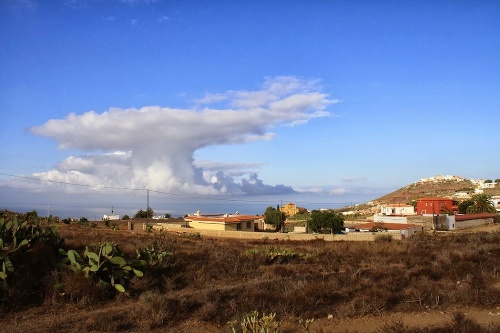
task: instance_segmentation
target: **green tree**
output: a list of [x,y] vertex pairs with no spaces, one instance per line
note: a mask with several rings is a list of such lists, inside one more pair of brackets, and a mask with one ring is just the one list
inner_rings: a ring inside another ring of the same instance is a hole
[[500,178],[496,178],[498,179],[495,179],[495,183],[498,183],[496,184],[500,183]]
[[471,197],[471,199],[474,203],[467,208],[467,213],[480,213],[484,212],[491,213],[496,213],[496,210],[492,201],[490,195],[482,194],[476,194]]
[[147,211],[142,210],[142,209],[137,211],[137,212],[134,216],[134,218],[152,218],[154,215],[154,211],[151,209],[153,208],[148,207]]
[[492,183],[494,182],[490,179],[488,179],[483,182],[485,183]]
[[324,232],[333,233],[339,233],[342,229],[344,225],[344,220],[341,214],[335,212],[331,210],[320,211],[318,210],[313,210],[311,213],[310,218],[308,222],[309,227],[313,232],[317,232],[326,233]]
[[458,212],[461,214],[466,214],[467,212],[468,207],[472,206],[474,203],[475,202],[471,199],[467,199],[469,200],[462,201],[458,206]]
[[170,219],[171,218],[171,214],[169,213],[167,213],[164,215],[166,219]]
[[127,215],[124,215],[122,218],[122,220],[128,220],[131,218]]
[[264,215],[264,219],[265,223],[273,225],[275,227],[276,231],[280,230],[282,225],[286,219],[286,215],[282,212],[279,210],[279,206],[278,205],[277,209],[271,206],[270,206],[266,208]]

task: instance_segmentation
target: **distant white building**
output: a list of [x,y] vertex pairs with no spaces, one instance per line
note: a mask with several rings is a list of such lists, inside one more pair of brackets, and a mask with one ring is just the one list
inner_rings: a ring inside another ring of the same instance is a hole
[[414,206],[410,205],[402,204],[389,204],[387,205],[382,205],[381,208],[380,213],[381,215],[390,216],[395,215],[399,216],[416,215],[415,209]]
[[495,208],[497,212],[500,212],[500,196],[492,196],[491,201],[492,201]]
[[103,215],[103,220],[120,220],[120,216],[118,215]]

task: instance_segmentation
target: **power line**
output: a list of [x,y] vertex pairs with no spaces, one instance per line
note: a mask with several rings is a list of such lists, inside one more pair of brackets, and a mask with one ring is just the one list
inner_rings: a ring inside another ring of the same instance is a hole
[[[234,202],[263,203],[275,202],[277,200],[263,200],[241,199],[213,197],[185,194],[174,193],[170,192],[147,189],[143,188],[133,188],[112,186],[108,186],[97,184],[89,184],[73,183],[61,181],[50,180],[37,178],[33,177],[14,175],[0,172],[0,175],[23,179],[26,179],[38,181],[47,182],[65,185],[85,187],[89,187],[107,189],[123,190],[140,191],[148,191],[160,194],[178,197],[195,199],[219,201]],[[321,205],[351,205],[356,202],[317,202],[295,201],[295,202],[300,204]]]
[[103,188],[108,189],[129,190],[133,190],[137,191],[144,190],[146,189],[130,188],[120,187],[110,186],[106,186],[98,184],[84,184],[74,183],[59,181],[43,179],[32,177],[15,175],[3,173],[0,172],[0,175],[8,176],[16,178],[26,179],[40,181],[67,185],[84,187],[88,187]]

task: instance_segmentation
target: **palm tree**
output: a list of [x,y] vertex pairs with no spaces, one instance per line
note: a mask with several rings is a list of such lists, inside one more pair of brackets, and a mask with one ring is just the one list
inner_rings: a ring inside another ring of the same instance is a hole
[[482,212],[491,213],[496,213],[496,210],[491,199],[491,196],[484,194],[476,194],[471,197],[473,204],[468,207],[467,208],[467,213],[484,213]]

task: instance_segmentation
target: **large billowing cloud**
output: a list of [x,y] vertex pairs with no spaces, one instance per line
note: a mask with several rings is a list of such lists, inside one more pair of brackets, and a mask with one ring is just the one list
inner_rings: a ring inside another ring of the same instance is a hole
[[67,158],[53,170],[36,174],[40,178],[48,180],[132,188],[147,188],[160,191],[203,194],[237,193],[246,194],[266,194],[289,193],[294,191],[291,187],[282,185],[267,185],[257,178],[258,164],[229,166],[207,161],[194,161],[194,152],[204,147],[227,144],[242,144],[256,140],[271,140],[275,135],[270,131],[277,126],[302,124],[313,118],[329,116],[326,106],[335,102],[319,89],[316,82],[300,80],[293,77],[276,77],[266,79],[261,89],[256,91],[230,91],[223,93],[209,94],[197,100],[192,108],[183,109],[155,106],[128,109],[112,108],[102,113],[90,111],[80,115],[71,113],[65,119],[53,119],[40,126],[31,129],[32,133],[56,140],[62,149],[78,149],[88,154],[80,156]]

